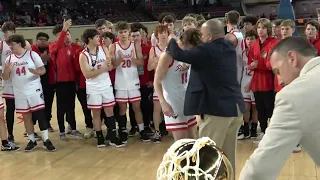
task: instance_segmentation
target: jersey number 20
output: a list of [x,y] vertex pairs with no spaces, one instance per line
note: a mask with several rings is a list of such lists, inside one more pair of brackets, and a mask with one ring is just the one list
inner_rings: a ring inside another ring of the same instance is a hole
[[22,68],[18,67],[16,70],[16,74],[19,76],[24,75],[26,75],[26,70],[25,66],[20,67]]
[[122,66],[122,68],[130,68],[131,66],[131,60],[124,60]]

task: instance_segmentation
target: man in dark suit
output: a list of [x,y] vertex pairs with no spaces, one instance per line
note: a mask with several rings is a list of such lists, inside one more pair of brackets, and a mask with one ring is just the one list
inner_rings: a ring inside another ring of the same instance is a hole
[[236,53],[234,46],[232,42],[224,39],[225,34],[223,24],[218,20],[211,19],[203,24],[201,28],[202,39],[204,43],[198,47],[185,51],[179,48],[175,40],[171,38],[167,51],[175,60],[191,64],[191,72],[185,100],[184,109],[185,115],[201,115],[199,127],[199,133],[200,137],[208,137],[215,141],[220,148],[225,152],[233,166],[235,168],[236,139],[238,131],[243,120],[243,113],[245,108],[240,86],[237,80]]

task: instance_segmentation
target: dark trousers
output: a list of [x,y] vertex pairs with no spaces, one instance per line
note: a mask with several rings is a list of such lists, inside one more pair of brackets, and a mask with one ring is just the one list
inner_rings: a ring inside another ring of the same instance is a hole
[[52,116],[52,106],[54,98],[55,90],[55,85],[50,85],[47,77],[43,77],[44,75],[42,76],[41,77],[41,82],[43,90],[45,105],[44,113],[45,115],[45,119],[47,120],[48,124],[48,126],[51,126],[50,123]]
[[258,117],[260,125],[261,130],[264,134],[268,124],[268,118],[271,118],[273,112],[274,106],[275,95],[274,91],[267,91],[261,92],[263,91],[257,91],[259,92],[254,92],[255,99],[257,111],[258,111]]
[[64,117],[66,114],[66,120],[69,124],[70,125],[72,130],[76,130],[75,109],[75,103],[76,87],[76,83],[74,82],[57,82],[56,87],[57,108],[57,116],[60,133],[65,133]]
[[86,88],[78,88],[77,91],[77,97],[81,105],[82,109],[85,119],[86,128],[93,128],[93,124],[92,120],[91,111],[92,110],[88,109],[87,104],[87,99]]
[[[140,88],[141,96],[141,109],[143,117],[144,124],[145,126],[149,126],[151,121],[153,118],[153,104],[152,100],[153,88],[149,88],[145,86],[143,86]],[[130,102],[129,107],[129,114],[131,127],[137,127],[137,123],[135,117],[134,111],[132,107],[132,105]]]
[[46,118],[45,113],[45,109],[41,110],[39,110],[32,113],[32,119],[35,126],[36,122],[38,122],[39,128],[42,131],[47,130],[49,126],[49,123]]

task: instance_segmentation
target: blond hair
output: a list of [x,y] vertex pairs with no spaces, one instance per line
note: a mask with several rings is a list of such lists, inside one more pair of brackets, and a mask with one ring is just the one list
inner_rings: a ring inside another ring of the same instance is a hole
[[289,19],[286,19],[285,21],[284,19],[280,25],[281,26],[288,26],[292,28],[295,28],[295,24],[293,20]]
[[189,16],[185,16],[182,20],[182,25],[186,24],[187,23],[193,23],[196,27],[197,25],[197,20],[193,17]]
[[257,22],[256,26],[257,28],[259,24],[262,24],[266,29],[267,27],[267,31],[268,35],[271,35],[272,33],[272,25],[270,20],[265,18],[260,18]]

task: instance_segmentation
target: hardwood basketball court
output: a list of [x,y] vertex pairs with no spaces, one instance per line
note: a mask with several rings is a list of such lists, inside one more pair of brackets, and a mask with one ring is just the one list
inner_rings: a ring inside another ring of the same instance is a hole
[[[162,144],[144,143],[139,140],[138,136],[130,138],[127,146],[123,148],[115,148],[108,146],[105,148],[97,148],[95,139],[78,139],[67,136],[70,140],[66,142],[59,141],[59,135],[56,117],[56,107],[54,103],[53,108],[53,118],[51,122],[55,132],[48,134],[58,151],[54,152],[45,152],[42,147],[42,142],[38,140],[38,147],[34,152],[26,153],[23,151],[28,139],[23,136],[24,130],[24,126],[21,120],[21,115],[17,114],[14,130],[15,139],[21,148],[19,152],[0,152],[0,179],[9,180],[18,180],[22,179],[31,180],[155,180],[157,168],[161,161],[163,155],[172,142],[172,138],[167,136],[163,140]],[[279,180],[320,180],[320,171],[306,153],[302,151],[301,153],[291,155],[281,173]],[[237,176],[249,156],[257,146],[250,140],[238,141],[237,166],[236,172]],[[85,129],[84,118],[80,105],[76,99],[76,109],[77,127],[83,133]],[[35,131],[40,132],[37,126]]]

